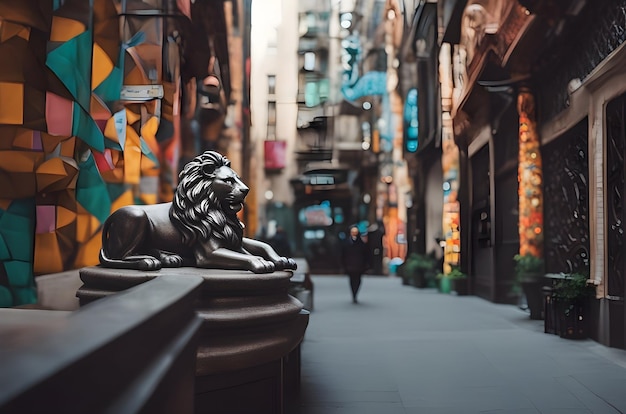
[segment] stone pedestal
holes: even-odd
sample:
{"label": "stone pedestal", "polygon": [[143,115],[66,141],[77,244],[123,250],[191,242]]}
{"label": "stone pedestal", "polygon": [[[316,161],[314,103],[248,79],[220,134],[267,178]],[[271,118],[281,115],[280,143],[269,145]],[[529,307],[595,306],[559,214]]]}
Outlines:
{"label": "stone pedestal", "polygon": [[291,272],[281,271],[268,274],[256,274],[246,271],[188,268],[163,269],[158,271],[123,270],[97,267],[81,269],[80,276],[84,284],[77,292],[81,305],[130,287],[164,275],[190,275],[202,277],[203,281],[200,297],[196,304],[196,310],[203,322],[200,333],[196,364],[196,413],[283,413],[285,400],[290,392],[296,392],[299,379],[299,347],[305,333],[309,315],[300,302],[288,294]]}
{"label": "stone pedestal", "polygon": [[63,311],[20,309],[0,309],[0,413],[36,413],[95,414],[110,413],[193,414],[196,352],[198,335],[202,322],[196,313],[194,305],[200,292],[202,279],[189,277],[163,277],[71,312]]}

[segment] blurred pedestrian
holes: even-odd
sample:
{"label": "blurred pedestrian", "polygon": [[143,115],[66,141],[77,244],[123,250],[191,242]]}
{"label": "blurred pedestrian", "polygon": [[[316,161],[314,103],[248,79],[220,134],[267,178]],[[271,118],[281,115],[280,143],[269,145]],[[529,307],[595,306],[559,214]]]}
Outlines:
{"label": "blurred pedestrian", "polygon": [[358,303],[357,297],[361,282],[362,274],[370,267],[370,254],[368,246],[364,243],[360,236],[360,232],[357,226],[351,226],[349,232],[350,234],[347,240],[343,245],[341,255],[343,268],[349,277],[353,300],[353,303]]}

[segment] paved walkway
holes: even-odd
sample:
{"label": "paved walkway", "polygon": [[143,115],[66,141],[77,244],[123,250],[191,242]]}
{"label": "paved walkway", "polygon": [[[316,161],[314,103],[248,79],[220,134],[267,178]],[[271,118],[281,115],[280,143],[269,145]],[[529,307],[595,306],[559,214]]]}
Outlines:
{"label": "paved walkway", "polygon": [[314,276],[314,307],[302,348],[302,378],[300,398],[286,414],[401,414],[544,413],[583,414],[626,413],[626,352],[602,346],[591,340],[569,340],[543,333],[543,321],[531,321],[526,313],[514,306],[494,304],[476,297],[438,294],[434,289],[421,290],[402,285],[399,278],[369,276],[364,278],[358,304],[352,304],[347,276]]}

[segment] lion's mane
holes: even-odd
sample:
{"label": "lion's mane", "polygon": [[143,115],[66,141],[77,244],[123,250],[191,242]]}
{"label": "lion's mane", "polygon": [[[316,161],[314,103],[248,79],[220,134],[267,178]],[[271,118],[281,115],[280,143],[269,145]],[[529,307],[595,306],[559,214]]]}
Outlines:
{"label": "lion's mane", "polygon": [[198,242],[209,240],[213,238],[221,241],[220,245],[233,249],[238,249],[242,246],[243,226],[235,214],[226,215],[212,187],[215,170],[223,166],[230,167],[230,162],[227,158],[216,152],[205,152],[195,158],[184,167],[179,176],[179,183],[177,187],[170,211],[170,219],[182,234],[185,245],[191,246]]}

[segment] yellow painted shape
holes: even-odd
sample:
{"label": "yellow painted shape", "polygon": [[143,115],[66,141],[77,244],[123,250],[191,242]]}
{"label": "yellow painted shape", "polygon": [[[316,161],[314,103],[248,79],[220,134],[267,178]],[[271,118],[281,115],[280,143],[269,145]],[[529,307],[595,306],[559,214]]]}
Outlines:
{"label": "yellow painted shape", "polygon": [[76,138],[75,137],[71,137],[61,143],[61,148],[60,155],[65,157],[72,158],[74,157],[75,150]]}
{"label": "yellow painted shape", "polygon": [[50,36],[50,41],[65,42],[77,36],[82,33],[86,30],[85,26],[79,21],[58,16],[53,16],[52,22],[52,26]]}
{"label": "yellow painted shape", "polygon": [[156,194],[147,194],[143,193],[145,194],[140,194],[139,199],[145,204],[151,205],[152,204],[156,204],[157,200],[157,198]]}
{"label": "yellow painted shape", "polygon": [[56,223],[56,228],[59,229],[66,226],[72,224],[76,220],[77,216],[76,212],[70,210],[66,208],[61,206],[57,206]]}
{"label": "yellow painted shape", "polygon": [[18,128],[13,141],[13,146],[17,148],[32,150],[33,138],[33,131],[31,130]]}
{"label": "yellow painted shape", "polygon": [[141,160],[141,170],[143,175],[146,176],[158,176],[159,174],[159,170],[156,164],[148,157],[144,155]]}
{"label": "yellow painted shape", "polygon": [[101,248],[101,231],[99,231],[92,236],[92,237],[79,247],[74,265],[74,268],[80,268],[84,267],[97,265],[99,262],[99,252]]}
{"label": "yellow painted shape", "polygon": [[36,178],[38,191],[50,191],[49,187],[66,179],[68,175],[65,170],[63,163],[60,159],[56,158],[55,159],[51,159],[43,163],[37,170]]}
{"label": "yellow painted shape", "polygon": [[115,119],[114,117],[110,117],[107,121],[104,131],[104,136],[109,139],[115,142],[119,143],[119,141],[116,130],[115,123]]}
{"label": "yellow painted shape", "polygon": [[93,90],[96,88],[106,79],[113,69],[114,66],[108,55],[106,53],[96,42],[93,46],[92,69],[92,80],[91,89]]}
{"label": "yellow painted shape", "polygon": [[124,84],[131,85],[139,85],[150,84],[149,79],[146,78],[140,68],[135,66],[125,75],[124,80]]}
{"label": "yellow painted shape", "polygon": [[[41,132],[42,142],[45,153],[50,153],[54,151],[59,144],[68,138],[67,136],[63,136],[53,135],[43,132]],[[75,138],[70,138],[73,140]]]}
{"label": "yellow painted shape", "polygon": [[115,200],[112,203],[111,211],[113,212],[119,209],[119,208],[134,204],[134,202],[133,195],[131,190],[127,190]]}
{"label": "yellow painted shape", "polygon": [[140,138],[132,127],[127,126],[127,137],[124,150],[124,182],[131,184],[139,184],[141,167],[141,159]]}
{"label": "yellow painted shape", "polygon": [[24,85],[20,83],[0,82],[0,124],[20,125],[23,124],[24,87]]}
{"label": "yellow painted shape", "polygon": [[79,212],[76,218],[76,240],[81,243],[87,241],[92,234],[90,230],[91,219],[91,215],[87,213],[83,214]]}
{"label": "yellow painted shape", "polygon": [[0,170],[12,172],[20,172],[25,173],[34,172],[36,166],[43,158],[43,154],[39,152],[15,151],[0,151]]}
{"label": "yellow painted shape", "polygon": [[132,125],[133,124],[139,120],[141,116],[138,114],[129,110],[130,109],[126,109],[127,123],[128,125]]}
{"label": "yellow painted shape", "polygon": [[35,235],[35,241],[33,271],[37,274],[54,273],[63,271],[63,261],[56,233],[52,232],[53,233],[41,233]]}
{"label": "yellow painted shape", "polygon": [[37,174],[43,174],[52,175],[65,176],[67,175],[64,166],[63,160],[59,158],[51,158],[40,165],[37,169]]}
{"label": "yellow painted shape", "polygon": [[156,139],[156,135],[159,125],[160,121],[158,117],[152,116],[141,128],[141,135],[144,140],[150,148],[154,154],[159,154],[159,148],[158,143]]}

